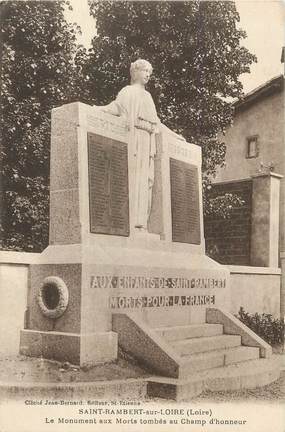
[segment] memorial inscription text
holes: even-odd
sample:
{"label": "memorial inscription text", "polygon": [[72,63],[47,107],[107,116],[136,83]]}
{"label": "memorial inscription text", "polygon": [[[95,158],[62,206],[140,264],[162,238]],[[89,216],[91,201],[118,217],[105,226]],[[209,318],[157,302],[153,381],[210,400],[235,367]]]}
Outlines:
{"label": "memorial inscription text", "polygon": [[[108,307],[112,309],[135,309],[192,306],[206,307],[205,306],[215,305],[216,299],[216,295],[220,289],[226,288],[226,278],[204,277],[199,278],[195,277],[190,278],[186,277],[168,277],[162,276],[156,277],[152,277],[133,275],[92,275],[90,281],[90,288],[95,290],[100,289],[106,289],[111,290],[109,300]],[[114,289],[119,291],[117,296]],[[173,296],[169,290],[173,291]],[[166,288],[167,292],[163,292]],[[146,292],[149,288],[149,293]]]}
{"label": "memorial inscription text", "polygon": [[128,153],[127,144],[122,142],[91,133],[88,133],[88,158],[89,180],[89,196],[90,218],[90,231],[94,233],[129,236],[129,204],[128,181]]}
{"label": "memorial inscription text", "polygon": [[174,242],[178,242],[194,244],[201,244],[200,215],[199,195],[198,174],[198,170],[196,166],[176,159],[170,158],[170,173],[171,195],[172,230],[172,239]]}

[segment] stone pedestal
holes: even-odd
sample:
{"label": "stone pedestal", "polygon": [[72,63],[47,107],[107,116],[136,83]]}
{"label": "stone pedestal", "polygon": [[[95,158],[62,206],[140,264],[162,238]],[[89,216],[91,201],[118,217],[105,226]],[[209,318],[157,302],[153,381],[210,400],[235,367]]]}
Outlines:
{"label": "stone pedestal", "polygon": [[229,309],[229,271],[205,255],[203,230],[201,171],[201,151],[199,147],[188,143],[166,130],[158,136],[152,204],[147,233],[142,233],[133,226],[133,187],[135,176],[135,165],[133,144],[129,139],[129,132],[124,120],[81,103],[72,103],[53,110],[52,116],[50,215],[50,245],[41,255],[37,264],[31,266],[26,327],[21,334],[21,352],[27,355],[66,360],[83,365],[115,360],[117,353],[117,334],[112,331],[112,317],[114,313],[127,311],[132,313],[151,327],[156,327],[205,323],[206,308],[211,306]]}
{"label": "stone pedestal", "polygon": [[251,265],[263,267],[278,267],[279,265],[278,253],[279,237],[279,207],[280,181],[282,176],[271,172],[267,174],[259,174],[252,177],[253,182],[252,203],[252,215],[251,252],[250,261]]}

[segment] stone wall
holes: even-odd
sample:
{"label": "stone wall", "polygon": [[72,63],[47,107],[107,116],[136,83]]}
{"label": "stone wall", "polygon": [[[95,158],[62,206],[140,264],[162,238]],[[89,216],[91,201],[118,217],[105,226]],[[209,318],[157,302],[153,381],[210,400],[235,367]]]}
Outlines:
{"label": "stone wall", "polygon": [[1,330],[0,335],[0,355],[3,356],[17,355],[19,353],[20,331],[24,326],[24,319],[27,302],[28,269],[30,264],[36,260],[38,254],[32,253],[10,252],[0,251],[0,296],[1,300],[0,305],[0,326]]}
{"label": "stone wall", "polygon": [[246,265],[250,265],[250,247],[251,225],[252,201],[252,180],[243,180],[234,182],[222,183],[213,185],[211,194],[214,197],[228,193],[236,194],[245,202],[242,206],[234,209],[228,219],[222,217],[212,216],[206,216],[204,222],[206,249],[207,254],[217,261],[224,264]]}
{"label": "stone wall", "polygon": [[257,313],[261,314],[263,313],[270,314],[275,318],[280,318],[280,288],[281,270],[277,268],[263,267],[231,266],[229,266],[231,287],[231,306],[230,313],[237,314],[240,308],[243,307],[245,311],[252,314]]}

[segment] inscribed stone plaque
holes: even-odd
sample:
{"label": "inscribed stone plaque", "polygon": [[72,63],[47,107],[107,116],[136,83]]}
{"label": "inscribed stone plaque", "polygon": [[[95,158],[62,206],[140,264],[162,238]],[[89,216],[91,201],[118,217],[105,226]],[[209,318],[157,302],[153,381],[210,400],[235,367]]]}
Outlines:
{"label": "inscribed stone plaque", "polygon": [[91,133],[88,133],[88,159],[89,181],[90,232],[95,233],[129,236],[129,205],[128,182],[128,153],[127,144],[122,142]]}
{"label": "inscribed stone plaque", "polygon": [[172,241],[193,244],[201,244],[200,216],[199,193],[198,174],[198,170],[196,166],[176,159],[170,158],[170,172],[171,194],[172,229]]}

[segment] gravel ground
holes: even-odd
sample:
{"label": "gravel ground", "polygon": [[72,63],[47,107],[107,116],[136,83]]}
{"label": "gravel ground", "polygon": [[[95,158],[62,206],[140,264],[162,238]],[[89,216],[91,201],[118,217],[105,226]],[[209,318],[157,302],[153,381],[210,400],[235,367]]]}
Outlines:
{"label": "gravel ground", "polygon": [[[13,383],[17,382],[21,383],[30,382],[52,382],[56,383],[63,382],[86,382],[146,377],[151,374],[138,366],[140,365],[129,362],[127,358],[119,358],[118,362],[100,365],[90,368],[79,368],[68,363],[64,363],[22,356],[13,357],[4,357],[0,358],[0,381]],[[272,401],[280,403],[285,403],[285,370],[283,370],[279,379],[273,383],[263,387],[238,391],[212,392],[205,392],[193,400],[193,402],[204,402],[208,401],[221,402],[258,401]],[[283,363],[285,367],[285,357],[283,354],[284,359]]]}
{"label": "gravel ground", "polygon": [[210,401],[219,402],[229,402],[256,401],[268,401],[284,403],[285,401],[285,371],[282,371],[279,380],[272,383],[263,387],[251,389],[246,389],[237,391],[211,392],[205,392],[196,398],[195,397],[195,402],[206,402]]}
{"label": "gravel ground", "polygon": [[143,377],[149,375],[142,369],[138,366],[130,363],[124,359],[120,358],[117,362],[99,365],[95,367],[89,368],[84,367],[80,368],[67,362],[63,363],[23,356],[19,356],[13,357],[4,357],[0,358],[0,381],[4,382],[23,383],[29,382],[32,383],[42,382],[47,383],[74,382],[87,382],[109,380],[117,380],[122,379]]}

